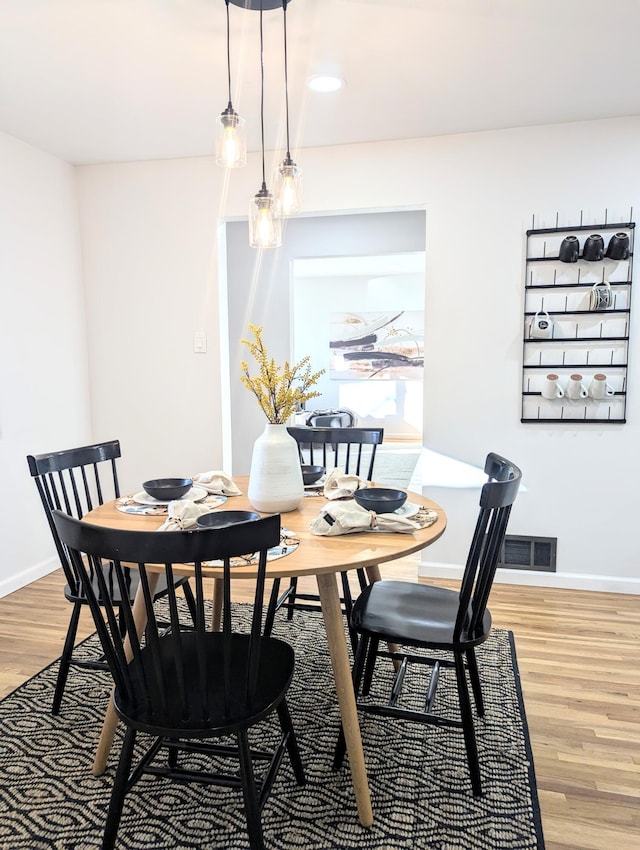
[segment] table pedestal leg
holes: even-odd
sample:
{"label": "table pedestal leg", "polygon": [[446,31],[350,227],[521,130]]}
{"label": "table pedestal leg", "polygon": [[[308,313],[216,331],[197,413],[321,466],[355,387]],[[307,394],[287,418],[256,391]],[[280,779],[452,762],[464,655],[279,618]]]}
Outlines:
{"label": "table pedestal leg", "polygon": [[[113,691],[110,697],[92,767],[92,775],[99,776],[105,772],[107,762],[117,727],[118,719],[113,703]],[[142,638],[147,621],[146,611],[142,586],[139,585],[133,605],[133,617],[138,637]],[[148,581],[151,594],[154,595],[159,576],[155,573],[148,573]],[[126,659],[131,659],[133,655],[130,642],[127,637],[124,646]]]}
{"label": "table pedestal leg", "polygon": [[212,612],[211,631],[220,631],[222,614],[223,600],[223,579],[214,579],[212,603]]}
{"label": "table pedestal leg", "polygon": [[[381,580],[381,576],[379,566],[376,564],[365,568],[370,583]],[[399,652],[399,645],[394,643],[387,643],[388,652],[395,653]],[[393,666],[396,671],[400,668],[401,662],[397,659],[393,659],[392,662]]]}
{"label": "table pedestal leg", "polygon": [[365,568],[370,584],[381,580],[381,575],[379,565],[375,564]]}
{"label": "table pedestal leg", "polygon": [[317,576],[317,582],[336,688],[338,701],[352,776],[359,818],[363,826],[372,826],[373,816],[363,750],[343,621],[335,574],[322,574]]}

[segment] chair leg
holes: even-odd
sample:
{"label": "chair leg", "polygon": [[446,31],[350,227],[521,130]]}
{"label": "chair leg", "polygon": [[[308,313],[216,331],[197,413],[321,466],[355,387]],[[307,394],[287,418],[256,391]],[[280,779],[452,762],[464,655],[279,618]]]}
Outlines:
{"label": "chair leg", "polygon": [[287,619],[292,621],[293,615],[293,605],[294,605],[297,592],[297,585],[298,581],[297,577],[292,577],[290,580],[290,593],[288,598]]}
{"label": "chair leg", "polygon": [[484,704],[475,651],[472,647],[466,652],[467,668],[473,691],[477,712],[479,717],[484,716],[485,711]]}
{"label": "chair leg", "polygon": [[302,786],[306,784],[306,779],[295,732],[291,719],[289,710],[285,698],[280,704],[277,709],[281,727],[284,733],[288,733],[287,744],[287,749],[296,780],[298,785]]}
{"label": "chair leg", "polygon": [[262,832],[262,827],[260,811],[250,751],[247,730],[242,730],[237,733],[237,737],[241,778],[247,823],[247,828],[251,850],[265,850]]}
{"label": "chair leg", "polygon": [[136,730],[132,728],[127,728],[123,742],[110,800],[102,846],[102,850],[114,850],[117,834],[123,808],[127,782],[130,771],[136,735]]}
{"label": "chair leg", "polygon": [[66,635],[63,651],[60,660],[52,707],[52,715],[58,715],[62,699],[71,662],[82,604],[75,602]]}
{"label": "chair leg", "polygon": [[364,677],[362,687],[362,694],[365,696],[369,694],[372,682],[379,644],[379,638],[371,638],[366,659],[366,665],[364,671]]}
{"label": "chair leg", "polygon": [[482,795],[481,779],[470,698],[467,686],[465,668],[462,655],[456,652],[454,654],[457,685],[464,736],[472,787],[474,796]]}
{"label": "chair leg", "polygon": [[280,578],[274,578],[265,620],[264,633],[264,637],[270,637],[272,633],[275,617],[280,588]]}
{"label": "chair leg", "polygon": [[351,616],[353,605],[352,596],[349,581],[349,577],[347,572],[341,572],[341,578],[343,593],[343,601],[346,618],[352,649],[354,656],[357,650],[358,642],[358,634],[351,626]]}
{"label": "chair leg", "polygon": [[194,627],[196,623],[196,605],[194,596],[189,580],[182,585],[182,589],[186,602]]}
{"label": "chair leg", "polygon": [[358,579],[360,586],[362,592],[368,585],[368,581],[366,571],[362,568],[358,568],[357,572]]}

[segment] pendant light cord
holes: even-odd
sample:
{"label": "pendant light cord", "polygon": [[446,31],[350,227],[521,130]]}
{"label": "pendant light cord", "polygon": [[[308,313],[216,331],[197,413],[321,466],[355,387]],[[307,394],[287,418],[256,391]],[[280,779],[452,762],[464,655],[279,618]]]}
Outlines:
{"label": "pendant light cord", "polygon": [[289,107],[288,84],[288,69],[287,46],[287,6],[288,0],[282,0],[283,4],[284,38],[284,61],[285,83],[285,95],[286,117],[286,135],[287,161],[291,159],[290,152],[289,125]]}
{"label": "pendant light cord", "polygon": [[261,77],[261,135],[262,157],[262,190],[266,192],[265,162],[264,141],[264,77],[263,38],[263,2],[261,0],[260,7],[260,55]]}
{"label": "pendant light cord", "polygon": [[226,14],[227,36],[227,59],[228,81],[228,108],[232,108],[231,91],[231,81],[230,58],[230,34],[229,11],[229,0],[225,0],[226,4]]}

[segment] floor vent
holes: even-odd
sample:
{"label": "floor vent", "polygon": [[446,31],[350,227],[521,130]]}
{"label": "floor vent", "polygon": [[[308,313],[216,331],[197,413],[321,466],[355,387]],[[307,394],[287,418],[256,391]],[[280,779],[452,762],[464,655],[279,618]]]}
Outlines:
{"label": "floor vent", "polygon": [[556,560],[557,538],[507,535],[504,542],[498,567],[513,569],[525,569],[552,572],[556,572]]}

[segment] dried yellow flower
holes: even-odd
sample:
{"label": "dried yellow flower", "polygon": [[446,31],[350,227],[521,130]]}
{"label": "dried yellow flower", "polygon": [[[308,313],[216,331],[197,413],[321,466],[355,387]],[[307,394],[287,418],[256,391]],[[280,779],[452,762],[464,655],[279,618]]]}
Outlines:
{"label": "dried yellow flower", "polygon": [[319,396],[319,392],[310,389],[325,371],[324,368],[312,374],[308,355],[292,367],[287,360],[282,367],[277,366],[273,358],[269,358],[262,340],[262,328],[249,323],[249,329],[254,336],[254,340],[241,339],[241,343],[247,346],[258,366],[259,374],[253,378],[250,374],[247,362],[241,360],[241,382],[255,395],[270,424],[285,424],[291,415],[298,410],[309,399]]}

